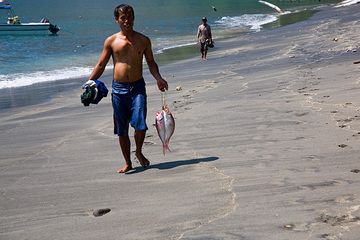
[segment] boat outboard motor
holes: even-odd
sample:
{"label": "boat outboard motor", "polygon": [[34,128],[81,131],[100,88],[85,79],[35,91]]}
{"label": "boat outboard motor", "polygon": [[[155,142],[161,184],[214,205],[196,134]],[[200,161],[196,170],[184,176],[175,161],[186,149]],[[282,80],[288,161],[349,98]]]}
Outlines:
{"label": "boat outboard motor", "polygon": [[50,24],[49,27],[49,31],[53,34],[55,34],[60,30],[58,26],[57,28],[57,25],[54,25],[50,23],[50,21],[46,18],[42,18],[40,22],[43,23],[48,23]]}
{"label": "boat outboard motor", "polygon": [[60,30],[58,26],[57,28],[57,25],[54,25],[50,23],[49,30],[51,33],[55,34]]}

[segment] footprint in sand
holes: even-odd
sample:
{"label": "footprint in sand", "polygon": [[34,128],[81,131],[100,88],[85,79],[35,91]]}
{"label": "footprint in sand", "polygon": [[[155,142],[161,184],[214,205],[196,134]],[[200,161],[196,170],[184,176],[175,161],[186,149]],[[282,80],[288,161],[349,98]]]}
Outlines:
{"label": "footprint in sand", "polygon": [[333,226],[343,225],[347,223],[351,223],[360,222],[360,218],[355,216],[353,216],[350,214],[344,214],[339,216],[322,213],[316,220],[319,222],[325,223],[329,224]]}
{"label": "footprint in sand", "polygon": [[316,91],[321,90],[317,88],[313,88],[315,89],[310,89],[310,91]]}
{"label": "footprint in sand", "polygon": [[348,118],[343,120],[339,120],[337,121],[342,121],[346,123],[354,121],[353,120],[353,118]]}
{"label": "footprint in sand", "polygon": [[322,234],[318,237],[328,240],[334,240],[339,239],[336,235],[330,234],[325,233],[327,234]]}
{"label": "footprint in sand", "polygon": [[298,93],[304,93],[307,91],[303,91],[307,89],[307,87],[305,87],[297,89]]}
{"label": "footprint in sand", "polygon": [[284,225],[283,226],[282,228],[286,230],[290,230],[300,232],[305,232],[309,231],[310,227],[310,224],[306,223],[302,223],[298,224],[289,223]]}
{"label": "footprint in sand", "polygon": [[323,159],[323,157],[315,155],[308,155],[310,156],[306,156],[305,159],[305,160],[318,161],[322,159]]}
{"label": "footprint in sand", "polygon": [[157,144],[151,141],[144,141],[144,145],[148,146],[150,145],[154,145]]}
{"label": "footprint in sand", "polygon": [[353,181],[344,179],[334,179],[332,180],[320,182],[316,182],[303,185],[300,187],[312,190],[316,190],[321,188],[337,186],[341,186],[348,185],[353,183]]}
{"label": "footprint in sand", "polygon": [[338,203],[342,204],[346,203],[350,203],[354,201],[355,200],[357,199],[353,196],[355,195],[346,195],[342,196],[336,197],[335,202]]}
{"label": "footprint in sand", "polygon": [[[154,135],[150,134],[148,135],[146,135],[146,137],[144,141],[144,145],[148,145],[147,146],[151,145],[155,145],[156,143],[153,141],[156,137]],[[152,124],[153,127],[155,127],[155,124]]]}
{"label": "footprint in sand", "polygon": [[296,113],[295,115],[296,117],[300,117],[305,116],[309,114],[309,112],[305,112],[301,113]]}
{"label": "footprint in sand", "polygon": [[[213,80],[206,80],[208,81],[203,81],[203,84],[201,85],[196,86],[195,88],[188,91],[188,94],[184,94],[180,97],[182,97],[182,100],[174,100],[173,102],[174,106],[174,110],[177,111],[181,110],[184,111],[193,109],[187,105],[194,103],[190,101],[194,96],[195,95],[204,90],[205,91],[209,89],[214,88],[214,85],[218,83],[217,81]],[[179,86],[177,87],[177,91],[183,91],[183,87]]]}
{"label": "footprint in sand", "polygon": [[173,101],[173,107],[175,111],[177,111],[181,109],[184,110],[190,110],[191,108],[187,106],[193,103],[192,101],[188,101],[188,100],[183,101],[175,100],[177,101]]}
{"label": "footprint in sand", "polygon": [[335,186],[340,184],[340,182],[335,180],[331,180],[333,181],[327,181],[314,183],[303,185],[302,187],[307,189],[314,190],[321,188],[328,187],[330,187]]}

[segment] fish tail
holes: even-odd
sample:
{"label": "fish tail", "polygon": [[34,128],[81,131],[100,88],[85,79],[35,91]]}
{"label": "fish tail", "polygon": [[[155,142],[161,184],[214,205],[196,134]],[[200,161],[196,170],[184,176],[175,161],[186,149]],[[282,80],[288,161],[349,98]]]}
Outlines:
{"label": "fish tail", "polygon": [[163,144],[163,155],[164,153],[164,156],[167,149],[170,153],[171,151],[169,147],[169,144]]}

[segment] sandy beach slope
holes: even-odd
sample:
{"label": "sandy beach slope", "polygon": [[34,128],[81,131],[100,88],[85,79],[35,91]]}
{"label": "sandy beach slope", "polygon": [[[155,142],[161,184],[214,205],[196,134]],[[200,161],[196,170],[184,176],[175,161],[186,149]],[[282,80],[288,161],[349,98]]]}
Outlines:
{"label": "sandy beach slope", "polygon": [[[344,8],[326,8],[307,21],[276,29],[216,43],[216,48],[209,53],[209,60],[203,63],[197,58],[161,66],[161,71],[171,85],[166,97],[176,121],[176,130],[170,144],[172,152],[163,156],[160,142],[153,124],[154,114],[161,108],[161,97],[147,71],[145,75],[148,86],[148,133],[143,151],[152,164],[150,169],[144,171],[135,161],[135,170],[126,175],[115,172],[123,163],[116,137],[112,132],[112,108],[109,96],[96,106],[82,107],[79,98],[81,88],[71,93],[59,93],[51,102],[8,110],[0,115],[0,240],[32,240],[67,239],[71,240],[126,239],[241,239],[251,240],[360,239],[360,64],[352,63],[360,60],[360,4]],[[93,217],[93,210],[111,208],[109,213],[99,217]],[[111,78],[105,77],[104,81],[110,86]],[[181,85],[181,91],[174,90]]]}

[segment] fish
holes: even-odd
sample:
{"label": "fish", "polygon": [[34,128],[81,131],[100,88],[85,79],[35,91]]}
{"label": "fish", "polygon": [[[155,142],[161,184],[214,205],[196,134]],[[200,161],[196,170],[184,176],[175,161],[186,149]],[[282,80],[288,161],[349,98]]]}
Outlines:
{"label": "fish", "polygon": [[155,117],[155,124],[159,137],[162,142],[163,146],[163,154],[165,155],[166,150],[170,152],[169,143],[175,129],[175,121],[167,105],[163,105],[162,110],[158,112],[156,112]]}

